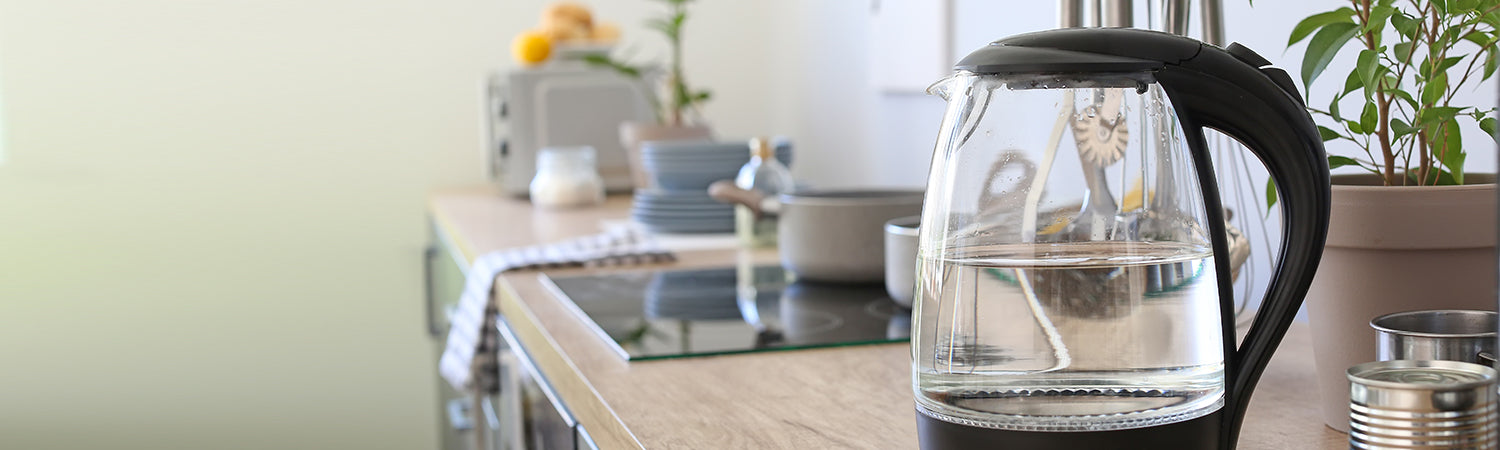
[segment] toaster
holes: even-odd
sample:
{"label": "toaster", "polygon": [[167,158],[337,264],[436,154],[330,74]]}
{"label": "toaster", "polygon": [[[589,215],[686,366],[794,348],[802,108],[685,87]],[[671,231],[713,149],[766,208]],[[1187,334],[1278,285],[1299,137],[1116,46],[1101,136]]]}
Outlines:
{"label": "toaster", "polygon": [[577,61],[559,61],[535,68],[525,68],[490,75],[487,92],[487,121],[489,134],[487,156],[489,178],[505,193],[514,196],[527,196],[529,184],[536,172],[536,155],[543,147],[591,145],[596,151],[597,168],[609,192],[627,192],[633,188],[629,159],[619,137],[620,123],[628,121],[653,121],[654,113],[642,81],[627,78],[607,68],[594,67]]}

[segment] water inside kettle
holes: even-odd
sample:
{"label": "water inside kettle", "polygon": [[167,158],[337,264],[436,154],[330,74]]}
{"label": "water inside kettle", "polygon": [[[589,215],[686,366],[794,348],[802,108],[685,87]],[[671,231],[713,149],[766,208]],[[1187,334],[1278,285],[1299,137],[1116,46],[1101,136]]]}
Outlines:
{"label": "water inside kettle", "polygon": [[1191,419],[1216,410],[1223,397],[1222,337],[1218,324],[1217,287],[1211,250],[1205,246],[1151,242],[1085,242],[1044,245],[996,245],[954,249],[923,264],[942,275],[922,278],[941,282],[919,287],[941,307],[919,311],[925,324],[936,324],[913,337],[915,346],[936,350],[918,355],[915,365],[919,410],[947,421],[991,428],[1030,430],[1102,430],[1130,428]]}

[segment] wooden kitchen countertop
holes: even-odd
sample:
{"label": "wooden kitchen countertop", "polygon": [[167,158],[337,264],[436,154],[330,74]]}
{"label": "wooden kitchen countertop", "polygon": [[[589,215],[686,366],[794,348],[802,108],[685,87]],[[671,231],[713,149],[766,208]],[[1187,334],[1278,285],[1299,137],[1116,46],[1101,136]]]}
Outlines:
{"label": "wooden kitchen countertop", "polygon": [[[536,271],[503,274],[495,290],[498,303],[516,335],[563,402],[601,448],[917,448],[914,407],[910,389],[909,345],[887,344],[635,362],[623,361],[562,299],[547,289]],[[630,198],[612,196],[603,207],[561,212],[536,211],[526,201],[500,196],[487,188],[441,192],[430,199],[430,211],[443,243],[469,261],[486,252],[599,232],[600,220],[625,218]],[[1324,427],[1318,411],[1313,362],[1306,323],[1294,324],[1258,384],[1240,438],[1240,449],[1347,449],[1347,436]],[[682,252],[673,268],[733,265],[735,253],[729,250]],[[774,260],[774,253],[762,252],[756,259]]]}

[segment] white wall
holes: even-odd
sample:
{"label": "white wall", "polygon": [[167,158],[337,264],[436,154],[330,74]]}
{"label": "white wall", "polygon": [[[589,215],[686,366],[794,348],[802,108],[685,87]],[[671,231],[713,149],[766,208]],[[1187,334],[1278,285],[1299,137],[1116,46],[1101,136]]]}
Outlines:
{"label": "white wall", "polygon": [[421,309],[420,252],[425,243],[424,196],[435,186],[478,182],[482,74],[509,44],[493,35],[499,13],[493,0],[347,2],[343,1],[2,0],[0,4],[0,44],[7,154],[0,171],[0,448],[135,448],[426,449],[436,445],[435,367]]}
{"label": "white wall", "polygon": [[[827,71],[797,71],[777,89],[799,93],[794,107],[779,106],[775,114],[798,118],[799,127],[792,133],[801,143],[843,141],[864,143],[859,153],[850,152],[833,160],[846,162],[827,166],[799,167],[798,175],[821,184],[923,186],[943,108],[941,99],[921,94],[876,92],[868,85],[868,76],[845,70],[829,78]],[[1299,69],[1305,43],[1287,49],[1285,45],[1292,26],[1307,16],[1347,5],[1341,0],[1317,0],[1301,2],[1263,2],[1253,7],[1245,1],[1225,0],[1226,40],[1246,45],[1288,71],[1300,84]],[[957,58],[989,42],[1010,35],[1053,28],[1056,23],[1054,2],[992,2],[981,0],[952,0],[954,9],[950,39]],[[834,42],[841,46],[830,48],[841,54],[867,54],[881,49],[869,48],[870,39],[848,40],[848,36],[868,31],[868,1],[813,2],[785,15],[797,17],[816,17],[816,26],[799,29],[810,35],[785,39],[796,44]],[[1271,257],[1276,251],[1264,244],[1279,242],[1279,215],[1272,213],[1268,223],[1253,221],[1238,223],[1252,240],[1251,276],[1243,277],[1236,289],[1249,290],[1253,305],[1262,294],[1272,269]],[[1222,173],[1220,183],[1226,206],[1247,205],[1235,209],[1240,213],[1257,209],[1253,202],[1263,196],[1265,172],[1253,158],[1249,158],[1252,174],[1237,184]],[[1335,59],[1312,91],[1313,104],[1323,107],[1342,85],[1342,75],[1352,69],[1357,50],[1348,48]],[[1477,130],[1466,130],[1465,142],[1476,150],[1470,152],[1467,167],[1472,171],[1491,172],[1497,164],[1490,138]],[[1456,101],[1487,108],[1496,105],[1495,84],[1492,80],[1457,96]],[[1355,155],[1359,150],[1348,142],[1329,142],[1330,154]],[[1146,27],[1147,1],[1136,1],[1136,27]],[[1190,35],[1198,36],[1198,16],[1194,13]],[[832,77],[849,82],[816,84]],[[811,85],[821,86],[819,91],[796,90]],[[807,100],[805,96],[826,97],[825,101]],[[1358,172],[1351,167],[1339,172]]]}

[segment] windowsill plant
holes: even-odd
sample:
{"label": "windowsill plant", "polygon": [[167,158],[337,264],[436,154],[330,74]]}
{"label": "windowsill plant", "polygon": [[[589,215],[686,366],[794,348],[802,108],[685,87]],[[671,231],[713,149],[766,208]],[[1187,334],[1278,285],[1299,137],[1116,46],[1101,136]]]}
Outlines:
{"label": "windowsill plant", "polygon": [[[1300,75],[1309,90],[1341,49],[1357,48],[1356,64],[1330,102],[1308,99],[1309,111],[1325,125],[1318,127],[1330,151],[1330,168],[1358,167],[1363,173],[1334,176],[1330,231],[1319,271],[1306,300],[1313,337],[1325,424],[1347,431],[1349,393],[1345,371],[1351,365],[1375,360],[1375,334],[1368,324],[1373,317],[1394,312],[1431,309],[1496,309],[1496,193],[1493,174],[1468,173],[1465,164],[1475,152],[1493,152],[1496,144],[1489,139],[1463,139],[1463,129],[1495,133],[1494,109],[1466,103],[1461,98],[1496,73],[1500,20],[1500,0],[1350,0],[1348,6],[1310,16],[1293,28],[1288,45],[1308,40]],[[1268,187],[1268,197],[1274,202],[1275,190]]]}
{"label": "windowsill plant", "polygon": [[683,61],[683,45],[684,25],[688,16],[687,5],[693,0],[662,0],[667,8],[664,15],[647,21],[646,26],[661,33],[669,43],[669,56],[664,76],[656,76],[648,66],[632,63],[603,54],[586,55],[582,59],[591,65],[608,68],[625,77],[639,82],[648,92],[644,93],[655,113],[656,123],[625,122],[621,124],[620,132],[622,144],[629,153],[637,188],[647,187],[650,183],[640,156],[640,143],[657,140],[708,140],[712,138],[712,131],[701,119],[700,106],[712,97],[708,90],[691,88],[687,81]]}

